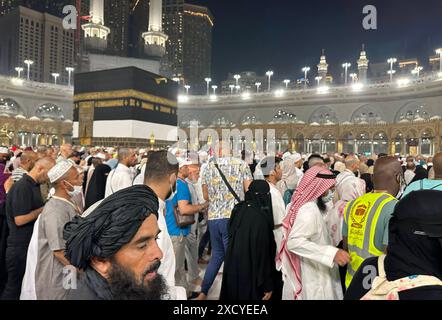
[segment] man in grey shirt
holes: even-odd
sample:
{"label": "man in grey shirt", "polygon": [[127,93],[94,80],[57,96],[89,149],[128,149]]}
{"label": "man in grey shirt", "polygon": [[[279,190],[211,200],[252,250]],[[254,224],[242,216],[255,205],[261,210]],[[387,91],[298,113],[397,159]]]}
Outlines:
{"label": "man in grey shirt", "polygon": [[63,287],[63,268],[71,264],[65,257],[65,242],[63,238],[63,232],[65,224],[70,221],[80,212],[76,205],[71,201],[71,197],[81,190],[81,182],[79,178],[79,172],[71,161],[61,160],[53,169],[49,171],[48,175],[55,188],[55,194],[45,206],[39,221],[38,232],[38,246],[37,265],[35,275],[35,287],[38,300],[60,300],[65,298],[68,292]]}

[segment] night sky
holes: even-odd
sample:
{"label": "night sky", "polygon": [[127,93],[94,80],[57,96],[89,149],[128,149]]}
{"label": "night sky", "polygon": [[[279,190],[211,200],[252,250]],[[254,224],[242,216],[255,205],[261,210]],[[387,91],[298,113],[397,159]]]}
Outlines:
{"label": "night sky", "polygon": [[[330,72],[338,79],[342,62],[351,62],[354,67],[361,48],[361,43],[365,43],[368,56],[371,62],[382,62],[392,56],[399,58],[419,58],[424,65],[437,47],[442,47],[442,0],[279,0],[190,0],[189,2],[208,6],[214,15],[212,76],[216,83],[224,80],[229,72],[255,71],[261,74],[270,69],[274,70],[276,79],[293,79],[302,77],[301,68],[305,65],[312,67],[316,75],[321,49],[325,48]],[[362,26],[364,5],[375,5],[378,12],[378,30],[365,31]]]}

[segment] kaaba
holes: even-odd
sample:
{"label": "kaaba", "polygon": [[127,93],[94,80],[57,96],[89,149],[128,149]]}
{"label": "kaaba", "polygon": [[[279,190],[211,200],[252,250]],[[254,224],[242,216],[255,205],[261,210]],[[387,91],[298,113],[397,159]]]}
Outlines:
{"label": "kaaba", "polygon": [[170,79],[133,67],[115,69],[75,74],[74,103],[74,141],[84,146],[123,146],[130,147],[165,146],[173,144],[177,137],[177,106],[178,84]]}

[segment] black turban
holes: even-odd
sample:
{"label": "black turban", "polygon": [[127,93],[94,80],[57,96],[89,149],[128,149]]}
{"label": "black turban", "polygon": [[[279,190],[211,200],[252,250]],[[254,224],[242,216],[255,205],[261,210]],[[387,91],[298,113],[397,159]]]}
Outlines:
{"label": "black turban", "polygon": [[131,241],[143,223],[151,214],[155,214],[158,218],[158,199],[154,192],[146,186],[142,185],[138,185],[124,189],[108,197],[89,215],[83,218],[79,216],[75,217],[72,221],[66,224],[64,228],[64,238],[66,241],[66,256],[72,265],[81,269],[85,269],[89,264],[91,257],[106,258],[112,257],[123,246]]}

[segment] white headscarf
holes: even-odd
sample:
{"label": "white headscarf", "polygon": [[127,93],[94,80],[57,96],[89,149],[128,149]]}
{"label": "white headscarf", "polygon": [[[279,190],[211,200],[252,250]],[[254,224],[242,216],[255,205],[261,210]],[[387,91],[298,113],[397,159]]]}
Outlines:
{"label": "white headscarf", "polygon": [[288,189],[292,190],[296,188],[298,183],[298,177],[296,169],[295,162],[299,160],[295,155],[290,155],[285,157],[280,166],[282,170],[282,180],[278,182],[277,187],[283,196],[285,192]]}

